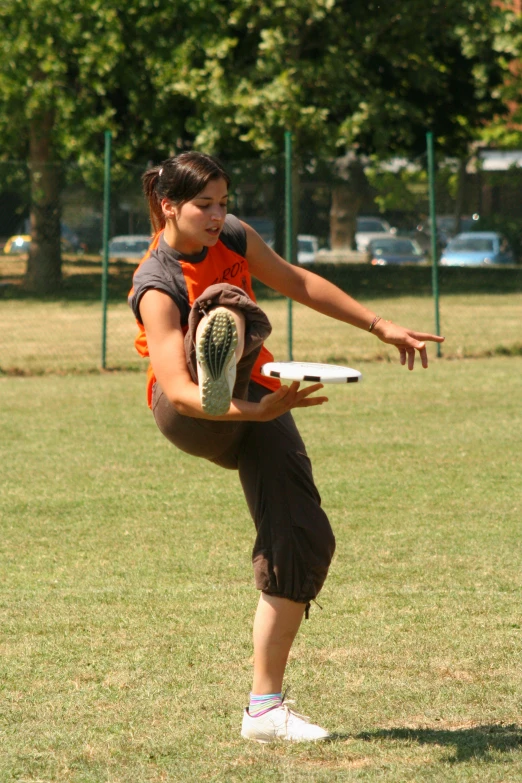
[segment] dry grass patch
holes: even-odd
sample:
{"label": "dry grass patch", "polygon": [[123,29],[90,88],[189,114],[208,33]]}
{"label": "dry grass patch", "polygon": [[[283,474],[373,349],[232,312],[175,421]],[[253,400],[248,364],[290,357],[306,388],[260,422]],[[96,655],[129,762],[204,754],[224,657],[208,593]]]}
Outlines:
{"label": "dry grass patch", "polygon": [[[96,372],[101,366],[102,322],[101,302],[95,300],[87,302],[22,300],[3,300],[0,310],[0,372],[11,374],[43,374],[51,372]],[[442,300],[441,313],[442,331],[447,338],[441,350],[445,359],[517,354],[522,352],[520,337],[520,313],[522,309],[522,294],[493,295],[449,296]],[[296,360],[338,363],[355,366],[368,361],[397,362],[397,352],[365,332],[340,323],[293,303],[293,355]],[[140,359],[134,348],[136,325],[126,302],[110,302],[107,315],[107,368],[145,370],[146,361]],[[365,302],[369,307],[387,317],[422,331],[433,331],[433,301],[426,297],[405,297],[401,299],[378,300]],[[283,300],[268,300],[261,302],[273,325],[273,332],[266,345],[278,360],[288,358],[287,303]],[[432,359],[436,354],[436,347],[430,344],[427,349]]]}

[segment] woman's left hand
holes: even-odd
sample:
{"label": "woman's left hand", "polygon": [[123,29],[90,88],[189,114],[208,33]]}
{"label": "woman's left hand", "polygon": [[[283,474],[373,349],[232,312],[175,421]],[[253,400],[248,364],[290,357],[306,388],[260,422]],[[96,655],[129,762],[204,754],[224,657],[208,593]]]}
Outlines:
{"label": "woman's left hand", "polygon": [[423,368],[428,368],[428,360],[425,342],[430,341],[440,343],[444,342],[444,337],[439,336],[428,333],[423,333],[402,327],[390,321],[379,320],[372,331],[382,342],[396,346],[400,355],[400,361],[402,365],[408,365],[408,370],[413,370],[415,359],[415,350],[419,351],[421,361]]}

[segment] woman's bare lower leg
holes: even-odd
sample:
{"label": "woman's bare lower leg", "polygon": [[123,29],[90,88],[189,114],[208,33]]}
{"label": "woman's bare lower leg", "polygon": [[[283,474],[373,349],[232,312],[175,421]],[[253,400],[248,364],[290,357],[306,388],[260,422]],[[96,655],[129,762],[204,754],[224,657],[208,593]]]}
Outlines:
{"label": "woman's bare lower leg", "polygon": [[278,693],[282,691],[283,678],[290,650],[302,620],[305,608],[305,604],[292,601],[288,599],[261,593],[254,621],[253,635],[254,649],[254,673],[252,693],[261,694]]}

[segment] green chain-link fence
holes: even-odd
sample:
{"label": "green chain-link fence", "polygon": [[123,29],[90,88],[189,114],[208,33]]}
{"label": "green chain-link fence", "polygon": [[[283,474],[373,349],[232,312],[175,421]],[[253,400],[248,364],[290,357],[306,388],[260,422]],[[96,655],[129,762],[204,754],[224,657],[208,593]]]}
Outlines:
{"label": "green chain-link fence", "polygon": [[[297,262],[332,280],[350,293],[375,304],[401,295],[413,303],[403,311],[421,328],[433,328],[430,207],[426,156],[378,162],[348,155],[333,161],[293,161],[293,213]],[[0,373],[94,372],[100,368],[103,317],[101,299],[103,223],[103,175],[96,182],[85,182],[78,167],[63,167],[58,171],[63,281],[60,288],[42,298],[27,290],[28,243],[31,237],[30,178],[26,163],[0,162],[0,313]],[[522,153],[501,153],[480,150],[466,161],[438,161],[435,194],[443,333],[451,322],[450,304],[461,307],[466,294],[502,297],[508,307],[499,323],[493,318],[481,325],[491,349],[520,345],[519,311],[522,282]],[[146,166],[119,166],[112,177],[110,205],[106,365],[109,369],[144,368],[133,347],[135,327],[126,299],[134,270],[150,232],[147,210],[141,190],[141,174]],[[251,224],[278,253],[285,256],[285,159],[283,155],[269,159],[225,162],[233,180],[231,211]],[[388,357],[387,350],[365,349],[351,329],[349,348],[346,334],[331,321],[295,304],[292,313],[293,358],[324,361]],[[288,314],[286,302],[259,285],[255,288],[274,322],[273,353],[284,360],[288,354]],[[473,231],[477,240],[469,245],[469,257],[478,246],[477,266],[456,265],[448,251],[456,234]],[[463,341],[454,353],[464,356],[475,351],[473,340]],[[389,250],[398,247],[408,257],[404,264],[395,264]],[[484,236],[477,246],[480,231],[500,234],[498,249]]]}

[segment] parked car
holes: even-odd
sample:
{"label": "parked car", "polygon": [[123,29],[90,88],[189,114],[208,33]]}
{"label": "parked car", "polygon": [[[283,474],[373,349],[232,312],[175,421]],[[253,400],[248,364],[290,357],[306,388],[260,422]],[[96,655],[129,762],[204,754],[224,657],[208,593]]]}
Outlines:
{"label": "parked car", "polygon": [[[461,216],[458,227],[456,217],[448,215],[441,215],[436,217],[437,233],[437,244],[444,249],[450,240],[460,233],[471,232],[479,227],[480,214],[475,213],[470,216]],[[416,226],[416,234],[415,238],[424,246],[429,246],[431,242],[431,231],[429,218]]]}
{"label": "parked car", "polygon": [[[12,255],[15,254],[23,254],[28,253],[31,242],[31,236],[28,234],[21,234],[10,237],[4,246],[4,253]],[[61,242],[61,248],[63,252],[74,253],[83,253],[85,250],[85,245],[80,242],[75,234],[62,225]]]}
{"label": "parked car", "polygon": [[147,235],[122,235],[111,238],[109,242],[108,249],[109,260],[141,260],[149,248],[152,239]]}
{"label": "parked car", "polygon": [[373,265],[381,265],[411,263],[417,264],[426,260],[426,254],[417,242],[408,238],[383,236],[370,241],[368,245],[368,261]]}
{"label": "parked car", "polygon": [[[319,241],[317,236],[300,234],[297,237],[297,262],[304,265],[312,263],[315,261],[315,257],[319,249]],[[267,245],[273,249],[275,244],[274,239],[270,236],[266,241]]]}
{"label": "parked car", "polygon": [[514,257],[511,249],[505,237],[496,232],[471,232],[459,234],[452,239],[445,248],[439,263],[444,266],[471,266],[505,264],[514,263]]}
{"label": "parked car", "polygon": [[317,237],[312,235],[303,235],[299,234],[297,238],[297,263],[306,265],[315,261],[315,257],[319,249],[319,242]]}
{"label": "parked car", "polygon": [[4,254],[13,255],[28,253],[31,240],[31,235],[14,235],[9,238],[5,244],[3,250]]}
{"label": "parked car", "polygon": [[459,233],[470,232],[478,227],[479,215],[475,213],[473,216],[461,216],[457,227],[457,221],[455,217],[446,215],[438,216],[436,220],[438,233],[442,244],[446,244]]}
{"label": "parked car", "polygon": [[356,221],[356,227],[355,240],[356,250],[360,252],[365,252],[370,241],[383,235],[390,236],[394,236],[395,232],[387,221],[378,218],[359,216]]}

